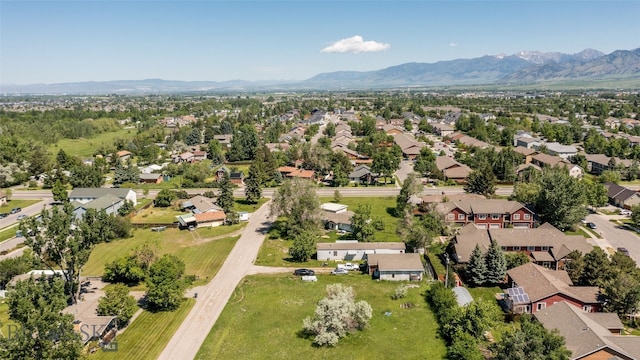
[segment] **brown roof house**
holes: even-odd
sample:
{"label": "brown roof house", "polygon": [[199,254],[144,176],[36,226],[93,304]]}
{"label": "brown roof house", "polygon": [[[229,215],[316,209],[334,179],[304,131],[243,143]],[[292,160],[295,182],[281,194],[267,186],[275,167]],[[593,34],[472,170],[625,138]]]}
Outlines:
{"label": "brown roof house", "polygon": [[640,195],[635,191],[631,189],[612,183],[608,183],[604,185],[607,189],[607,195],[611,203],[619,207],[629,209],[633,206],[640,204]]}
{"label": "brown roof house", "polygon": [[442,171],[445,178],[453,180],[459,183],[466,182],[466,178],[468,177],[472,170],[467,166],[458,162],[454,159],[446,156],[437,156],[435,163],[437,168]]}
{"label": "brown roof house", "polygon": [[367,254],[367,269],[370,275],[375,279],[397,281],[420,281],[423,279],[424,269],[420,254],[414,253],[402,254]]}
{"label": "brown roof house", "polygon": [[424,145],[416,140],[412,137],[402,133],[397,134],[393,134],[394,142],[397,145],[401,148],[404,157],[412,160],[416,158],[420,153],[420,151]]}
{"label": "brown roof house", "polygon": [[528,263],[507,271],[509,288],[505,289],[504,300],[509,310],[515,313],[528,313],[535,314],[558,302],[564,301],[587,312],[596,312],[601,311],[602,305],[598,286],[574,286],[566,271],[554,271],[532,263]]}
{"label": "brown roof house", "polygon": [[548,330],[557,330],[565,340],[565,346],[572,353],[570,360],[598,360],[602,359],[633,360],[640,359],[640,336],[622,336],[623,325],[615,313],[595,313],[587,312],[564,301],[561,301],[533,314],[535,318]]}
{"label": "brown roof house", "polygon": [[436,204],[433,209],[443,216],[446,223],[465,225],[465,224],[472,223],[478,227],[489,228],[503,228],[511,226],[514,227],[529,228],[533,227],[535,215],[532,211],[523,204],[519,202],[500,199],[476,199],[470,198],[462,200]]}

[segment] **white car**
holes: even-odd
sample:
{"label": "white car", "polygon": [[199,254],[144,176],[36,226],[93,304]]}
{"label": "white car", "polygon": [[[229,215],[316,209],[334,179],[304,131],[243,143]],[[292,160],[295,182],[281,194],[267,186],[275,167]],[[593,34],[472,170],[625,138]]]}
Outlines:
{"label": "white car", "polygon": [[629,210],[625,209],[621,209],[619,212],[620,215],[626,216],[630,217],[632,214],[633,213]]}
{"label": "white car", "polygon": [[345,265],[340,265],[338,266],[347,270],[359,270],[359,266],[358,264],[348,263],[343,264]]}
{"label": "white car", "polygon": [[348,270],[346,268],[342,267],[338,267],[331,271],[331,274],[334,275],[343,275],[348,274]]}

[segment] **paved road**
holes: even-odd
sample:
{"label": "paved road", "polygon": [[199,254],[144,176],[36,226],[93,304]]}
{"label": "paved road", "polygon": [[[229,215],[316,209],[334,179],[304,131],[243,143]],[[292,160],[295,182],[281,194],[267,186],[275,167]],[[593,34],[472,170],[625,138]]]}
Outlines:
{"label": "paved road", "polygon": [[193,359],[240,281],[248,274],[255,270],[253,263],[265,236],[260,229],[266,226],[270,226],[271,222],[267,220],[270,202],[268,202],[252,214],[242,235],[229,255],[218,273],[209,284],[203,287],[203,291],[199,293],[196,303],[163,351],[159,358],[168,360],[183,359]]}
{"label": "paved road", "polygon": [[399,178],[401,183],[404,183],[409,173],[413,172],[413,161],[411,160],[401,160],[399,168],[396,172],[397,177]]}
{"label": "paved road", "polygon": [[640,237],[635,233],[631,231],[619,228],[617,225],[609,221],[612,217],[610,216],[598,214],[589,214],[586,219],[588,221],[596,224],[596,231],[603,236],[603,237],[610,245],[614,250],[618,247],[625,247],[629,252],[631,257],[640,265]]}

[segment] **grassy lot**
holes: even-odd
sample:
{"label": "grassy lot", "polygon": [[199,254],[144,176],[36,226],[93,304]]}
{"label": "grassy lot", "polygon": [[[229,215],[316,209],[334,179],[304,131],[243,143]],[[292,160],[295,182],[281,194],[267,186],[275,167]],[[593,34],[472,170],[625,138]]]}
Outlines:
{"label": "grassy lot", "polygon": [[16,226],[12,227],[8,227],[0,231],[0,243],[11,238],[15,237],[16,233],[17,230],[18,232],[18,227]]}
{"label": "grassy lot", "polygon": [[497,287],[483,287],[467,288],[474,299],[482,299],[489,302],[496,302],[495,293],[503,293],[502,288],[495,286]]}
{"label": "grassy lot", "polygon": [[111,146],[116,138],[130,139],[134,137],[136,133],[136,129],[121,129],[117,131],[102,133],[92,138],[86,139],[63,139],[52,145],[48,149],[51,155],[54,159],[60,149],[64,150],[69,155],[84,157],[91,157],[95,151],[103,145]]}
{"label": "grassy lot", "polygon": [[[590,238],[591,236],[589,233],[581,228],[579,228],[575,231],[572,231],[568,230],[564,232],[567,235],[581,235],[587,238]],[[598,236],[598,234],[594,234],[597,236]]]}
{"label": "grassy lot", "polygon": [[32,205],[41,201],[42,200],[18,200],[15,199],[8,201],[6,205],[0,206],[0,213],[8,213],[11,209],[16,208],[24,208],[28,206]]}
{"label": "grassy lot", "polygon": [[[398,283],[372,281],[368,275],[349,274],[344,276],[319,275],[317,283],[305,283],[292,276],[276,275],[249,276],[238,287],[200,349],[196,359],[392,359],[443,359],[446,350],[444,344],[437,334],[437,322],[422,295],[428,285],[422,283],[419,288],[411,288],[407,297],[402,300],[391,300],[391,296]],[[373,316],[368,329],[350,335],[340,341],[337,346],[319,348],[312,345],[312,341],[299,335],[304,318],[313,315],[317,301],[324,297],[326,284],[339,282],[353,287],[356,293],[356,301],[365,300],[373,307]],[[406,309],[401,308],[402,303],[413,303],[414,307]],[[391,312],[390,316],[385,316],[385,312]]]}
{"label": "grassy lot", "polygon": [[94,355],[89,356],[88,358],[97,360],[106,359],[135,359],[140,360],[147,359],[152,360],[158,357],[175,332],[189,312],[195,303],[195,299],[187,299],[175,312],[164,312],[152,313],[145,311],[127,328],[125,332],[117,337],[118,348],[118,352],[104,352],[100,350]]}
{"label": "grassy lot", "polygon": [[[348,210],[355,211],[359,204],[370,204],[372,209],[372,216],[377,217],[382,220],[385,226],[384,230],[377,232],[374,241],[389,242],[399,241],[399,237],[396,233],[397,226],[400,219],[392,216],[390,213],[396,206],[396,198],[392,196],[388,196],[386,197],[369,197],[365,198],[361,197],[343,197],[339,203],[341,204],[348,205]],[[333,202],[333,197],[321,197],[320,199],[321,203],[329,202]]]}
{"label": "grassy lot", "polygon": [[172,207],[149,207],[131,218],[131,223],[152,223],[150,224],[163,223],[169,224],[177,222],[176,216],[186,214],[184,212],[177,210]]}
{"label": "grassy lot", "polygon": [[[153,232],[147,229],[136,229],[132,238],[118,240],[108,243],[103,243],[96,246],[82,272],[82,276],[101,276],[104,270],[104,265],[130,253],[138,247],[147,244],[156,250],[156,254],[173,254],[179,257],[185,262],[187,274],[199,276],[200,280],[193,285],[203,284],[209,279],[213,278],[240,236],[225,237],[235,231],[241,230],[246,224],[237,224],[239,225],[210,228],[201,228],[192,232],[175,229],[168,229],[162,232]],[[224,237],[219,240],[205,241],[203,240],[214,237]]]}
{"label": "grassy lot", "polygon": [[253,204],[246,201],[246,198],[236,198],[234,204],[234,210],[238,212],[247,212],[251,213],[256,211],[259,208],[265,203],[269,200],[266,198],[260,198],[257,204]]}
{"label": "grassy lot", "polygon": [[[4,334],[4,336],[8,336],[9,334],[9,325],[14,325],[14,323],[13,322],[9,320],[8,307],[8,306],[4,299],[0,299],[0,334]],[[13,332],[16,329],[12,329]]]}
{"label": "grassy lot", "polygon": [[154,199],[148,198],[141,198],[143,199],[138,199],[137,204],[135,207],[135,209],[139,209],[154,201]]}

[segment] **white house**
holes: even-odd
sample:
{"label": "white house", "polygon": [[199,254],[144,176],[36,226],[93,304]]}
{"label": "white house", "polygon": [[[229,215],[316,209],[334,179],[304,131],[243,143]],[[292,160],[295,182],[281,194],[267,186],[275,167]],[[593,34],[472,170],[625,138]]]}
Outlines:
{"label": "white house", "polygon": [[322,261],[331,260],[364,260],[368,254],[403,254],[407,248],[403,242],[362,242],[362,243],[355,241],[338,241],[334,243],[319,243],[316,245],[317,249],[317,259]]}
{"label": "white house", "polygon": [[414,253],[402,254],[367,254],[367,266],[369,274],[375,279],[397,281],[421,281],[424,273],[424,266],[421,259],[420,254]]}
{"label": "white house", "polygon": [[74,188],[69,195],[68,200],[77,202],[83,204],[87,203],[107,195],[112,195],[122,199],[131,201],[134,205],[137,205],[137,195],[132,189],[126,188]]}
{"label": "white house", "polygon": [[[576,147],[569,145],[563,145],[559,143],[555,142],[552,142],[543,144],[546,148],[548,153],[552,155],[558,156],[564,159],[567,159],[576,155],[578,151]],[[537,151],[540,146],[536,149]]]}

